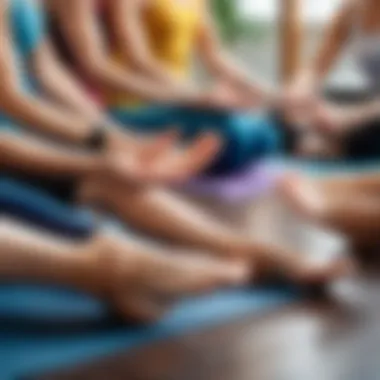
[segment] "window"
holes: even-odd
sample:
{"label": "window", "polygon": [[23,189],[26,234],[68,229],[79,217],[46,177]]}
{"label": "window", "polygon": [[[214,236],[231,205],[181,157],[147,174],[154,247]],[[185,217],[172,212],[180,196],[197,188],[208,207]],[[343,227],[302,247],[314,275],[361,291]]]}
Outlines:
{"label": "window", "polygon": [[245,28],[245,32],[241,35],[239,40],[234,44],[233,49],[236,55],[247,65],[252,68],[252,71],[271,83],[275,83],[278,78],[279,69],[278,65],[279,61],[278,40],[278,0],[237,0],[240,15],[242,22],[250,26]]}
{"label": "window", "polygon": [[[286,0],[235,0],[236,7],[240,22],[245,25],[238,37],[231,42],[231,48],[235,55],[262,77],[273,83],[278,81],[281,68],[281,56],[279,22],[279,11]],[[302,23],[301,45],[303,58],[310,58],[311,53],[315,53],[327,22],[343,0],[298,0],[300,19]],[[329,81],[334,87],[359,87],[363,85],[363,81],[356,69],[355,64],[348,49],[335,69],[331,74]]]}

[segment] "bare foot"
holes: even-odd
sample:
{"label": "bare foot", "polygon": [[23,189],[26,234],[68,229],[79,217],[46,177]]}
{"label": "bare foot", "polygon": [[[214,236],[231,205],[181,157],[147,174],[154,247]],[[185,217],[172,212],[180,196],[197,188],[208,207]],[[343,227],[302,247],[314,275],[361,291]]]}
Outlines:
{"label": "bare foot", "polygon": [[353,260],[349,256],[333,257],[321,261],[313,260],[319,258],[311,258],[306,254],[300,254],[291,261],[289,263],[289,277],[295,281],[302,284],[319,285],[327,284],[353,274],[355,267]]}
{"label": "bare foot", "polygon": [[173,301],[186,296],[208,292],[227,286],[237,286],[249,280],[250,272],[245,264],[221,260],[195,254],[168,254],[159,250],[150,250],[145,247],[129,247],[114,241],[106,241],[100,254],[100,268],[104,296],[110,301],[122,316],[142,321],[152,321],[162,316],[168,309]]}
{"label": "bare foot", "polygon": [[269,275],[270,277],[277,276],[291,282],[306,285],[324,285],[352,274],[355,268],[353,260],[348,255],[331,255],[323,257],[323,254],[311,256],[306,253],[291,253],[280,248],[266,246],[258,248],[257,253],[256,270],[258,275],[264,277]]}

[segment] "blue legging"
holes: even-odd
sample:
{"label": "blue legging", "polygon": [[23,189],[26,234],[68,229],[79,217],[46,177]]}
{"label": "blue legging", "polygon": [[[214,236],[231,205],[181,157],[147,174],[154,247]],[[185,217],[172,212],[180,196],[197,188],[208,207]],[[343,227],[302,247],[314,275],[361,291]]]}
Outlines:
{"label": "blue legging", "polygon": [[95,228],[95,221],[92,215],[85,210],[77,209],[64,204],[45,194],[41,191],[30,186],[12,179],[6,178],[0,178],[0,215],[10,216],[61,235],[76,238],[85,238],[90,236],[93,232]]}
{"label": "blue legging", "polygon": [[120,109],[111,111],[111,116],[121,123],[137,131],[156,132],[161,131],[166,128],[178,127],[186,139],[191,139],[205,131],[214,131],[220,134],[223,140],[223,150],[209,169],[207,174],[218,175],[225,175],[240,171],[261,158],[278,153],[281,149],[281,140],[275,121],[268,115],[253,115],[249,114],[214,111],[203,111],[191,109],[173,108],[158,106],[150,106],[137,109]]}

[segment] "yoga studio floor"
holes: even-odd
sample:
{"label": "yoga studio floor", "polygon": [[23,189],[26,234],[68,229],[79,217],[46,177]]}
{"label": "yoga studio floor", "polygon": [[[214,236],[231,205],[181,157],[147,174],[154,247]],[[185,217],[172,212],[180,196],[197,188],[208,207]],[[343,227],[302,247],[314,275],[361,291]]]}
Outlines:
{"label": "yoga studio floor", "polygon": [[379,380],[380,368],[379,356],[380,348],[380,314],[379,299],[380,281],[369,275],[351,282],[349,296],[343,292],[331,300],[307,300],[258,316],[251,316],[200,332],[186,335],[130,352],[118,354],[71,370],[39,377],[39,380],[69,380],[84,379],[99,380],[103,379],[154,380],[325,380]]}
{"label": "yoga studio floor", "polygon": [[[376,380],[380,379],[380,285],[380,273],[372,264],[371,271],[367,270],[352,279],[336,284],[324,296],[308,295],[296,289],[288,289],[283,285],[268,289],[256,288],[223,292],[182,306],[158,326],[134,329],[117,325],[94,325],[93,329],[69,326],[67,333],[58,336],[50,322],[50,331],[41,339],[29,331],[27,346],[35,352],[20,356],[17,369],[24,367],[17,378],[40,380],[116,380],[120,379],[137,380]],[[306,251],[318,255],[346,248],[346,240],[331,231],[323,231],[316,227],[307,225],[289,212],[274,195],[268,194],[251,204],[231,205],[213,203],[208,199],[197,200],[230,223],[241,228],[248,228],[260,238]],[[11,340],[9,346],[20,344],[20,338]],[[48,351],[38,356],[38,350]],[[84,356],[85,350],[93,352]]]}

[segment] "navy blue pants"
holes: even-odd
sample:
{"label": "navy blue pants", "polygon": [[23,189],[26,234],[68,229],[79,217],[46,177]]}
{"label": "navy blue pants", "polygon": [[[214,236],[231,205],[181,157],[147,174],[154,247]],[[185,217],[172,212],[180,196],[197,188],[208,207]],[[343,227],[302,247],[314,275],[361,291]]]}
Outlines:
{"label": "navy blue pants", "polygon": [[55,198],[46,192],[26,183],[7,177],[2,177],[0,180],[0,215],[12,217],[36,226],[41,227],[55,233],[74,238],[82,238],[89,237],[93,232],[95,228],[95,219],[93,215],[86,210],[71,206]]}

